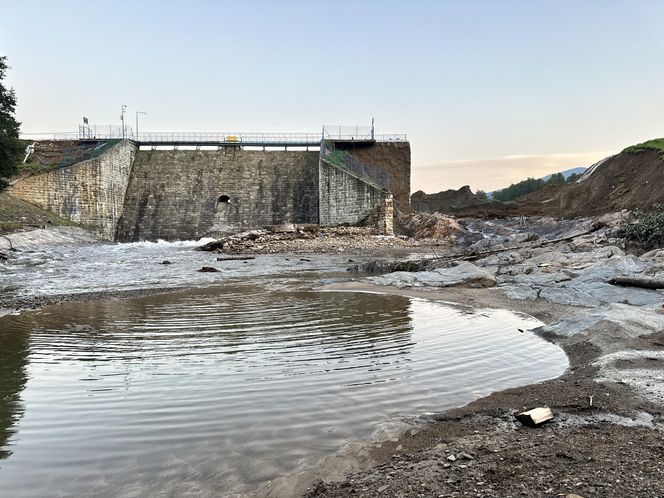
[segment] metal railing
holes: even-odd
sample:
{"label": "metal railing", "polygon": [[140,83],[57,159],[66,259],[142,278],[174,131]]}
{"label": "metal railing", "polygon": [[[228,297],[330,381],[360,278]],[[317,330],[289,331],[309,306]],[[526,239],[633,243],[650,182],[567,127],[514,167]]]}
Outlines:
{"label": "metal railing", "polygon": [[218,143],[246,145],[309,145],[318,146],[320,142],[320,137],[318,134],[296,133],[256,133],[234,132],[184,132],[180,133],[158,132],[141,132],[136,136],[132,134],[127,137],[140,143],[150,143],[154,144],[163,143],[177,143],[184,144],[189,143],[193,144],[202,143]]}
{"label": "metal railing", "polygon": [[407,141],[407,134],[376,134],[373,127],[369,126],[355,126],[333,125],[323,125],[322,138],[325,140],[359,142],[371,142],[375,141],[380,142]]}
{"label": "metal railing", "polygon": [[346,151],[342,150],[336,150],[333,144],[328,141],[322,141],[320,152],[322,159],[336,166],[346,170],[367,181],[374,184],[380,188],[387,190],[389,186],[389,175],[384,171],[368,164],[358,159]]}
{"label": "metal railing", "polygon": [[78,132],[32,133],[22,134],[21,138],[28,140],[107,140],[127,139],[146,144],[178,144],[182,145],[213,144],[229,144],[267,146],[319,146],[321,139],[336,141],[379,142],[404,142],[408,140],[406,134],[374,134],[371,127],[347,126],[323,127],[323,135],[311,133],[201,132],[141,132],[136,134],[132,128],[125,127],[124,134],[121,127],[110,125],[97,125],[93,126],[80,126]]}

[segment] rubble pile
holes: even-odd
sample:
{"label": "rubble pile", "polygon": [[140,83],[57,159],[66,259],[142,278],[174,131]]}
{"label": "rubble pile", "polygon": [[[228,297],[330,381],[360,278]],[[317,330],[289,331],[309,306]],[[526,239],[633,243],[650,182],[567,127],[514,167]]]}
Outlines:
{"label": "rubble pile", "polygon": [[199,248],[200,250],[231,254],[315,253],[374,252],[384,249],[405,248],[414,248],[420,245],[416,240],[400,237],[379,235],[377,230],[365,227],[322,227],[309,225],[305,226],[292,226],[255,230],[227,236],[209,243]]}
{"label": "rubble pile", "polygon": [[465,230],[455,218],[438,213],[413,213],[401,216],[398,220],[399,229],[405,235],[417,239],[440,239],[452,237],[456,237]]}

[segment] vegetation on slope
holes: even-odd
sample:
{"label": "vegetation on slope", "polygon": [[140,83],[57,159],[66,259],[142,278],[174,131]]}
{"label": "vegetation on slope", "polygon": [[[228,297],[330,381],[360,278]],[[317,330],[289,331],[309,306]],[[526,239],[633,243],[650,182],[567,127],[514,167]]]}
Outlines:
{"label": "vegetation on slope", "polygon": [[664,138],[658,138],[647,141],[625,148],[622,152],[627,153],[634,154],[638,154],[650,150],[654,150],[658,151],[664,155]]}
{"label": "vegetation on slope", "polygon": [[623,228],[625,238],[636,243],[644,248],[661,247],[664,242],[664,205],[657,205],[651,211],[644,213],[640,210],[636,210],[636,214],[638,218],[637,222],[624,225]]}
{"label": "vegetation on slope", "polygon": [[579,175],[572,175],[566,180],[562,173],[555,173],[549,177],[546,181],[542,179],[528,178],[515,184],[512,184],[507,188],[494,192],[493,197],[494,199],[502,201],[510,201],[522,196],[541,189],[542,188],[549,185],[558,185],[574,181]]}
{"label": "vegetation on slope", "polygon": [[5,192],[0,192],[0,234],[5,234],[20,230],[35,228],[40,228],[46,226],[77,225],[53,213],[42,209],[29,203],[14,197]]}

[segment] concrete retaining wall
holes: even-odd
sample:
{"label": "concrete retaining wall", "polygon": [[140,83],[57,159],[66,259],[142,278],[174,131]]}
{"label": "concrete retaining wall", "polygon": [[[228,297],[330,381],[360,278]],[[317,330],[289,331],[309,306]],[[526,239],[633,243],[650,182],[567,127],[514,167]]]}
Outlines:
{"label": "concrete retaining wall", "polygon": [[11,195],[53,212],[64,218],[80,224],[102,238],[110,240],[115,239],[117,223],[121,216],[133,160],[136,153],[136,146],[128,140],[120,143],[99,157],[63,168],[27,177],[21,179],[8,190]]}
{"label": "concrete retaining wall", "polygon": [[263,226],[287,223],[318,223],[318,152],[300,151],[250,151],[230,148],[217,151],[184,151],[173,150],[139,151],[136,157],[117,234],[117,241],[198,239],[204,236],[215,236]]}

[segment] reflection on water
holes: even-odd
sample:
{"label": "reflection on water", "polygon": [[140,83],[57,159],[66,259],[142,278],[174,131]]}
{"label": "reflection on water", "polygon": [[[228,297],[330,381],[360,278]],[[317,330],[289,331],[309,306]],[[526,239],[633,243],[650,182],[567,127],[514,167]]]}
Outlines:
{"label": "reflection on water", "polygon": [[[496,310],[470,312],[407,297],[349,293],[279,292],[248,286],[200,290],[133,300],[69,305],[0,319],[2,385],[9,398],[3,398],[0,443],[6,459],[0,462],[0,488],[10,496],[80,495],[115,496],[195,494],[209,496],[251,492],[266,481],[312,467],[321,458],[341,449],[346,442],[370,437],[388,417],[447,409],[493,390],[559,375],[567,365],[562,351],[534,336],[516,331],[538,325],[535,320]],[[25,414],[17,424],[21,405]]]}
{"label": "reflection on water", "polygon": [[12,446],[9,442],[10,437],[14,434],[16,425],[23,412],[20,395],[25,386],[27,378],[26,367],[28,360],[28,335],[22,333],[18,334],[13,334],[8,331],[2,332],[2,326],[0,326],[0,469],[2,465],[1,460],[12,454]]}

